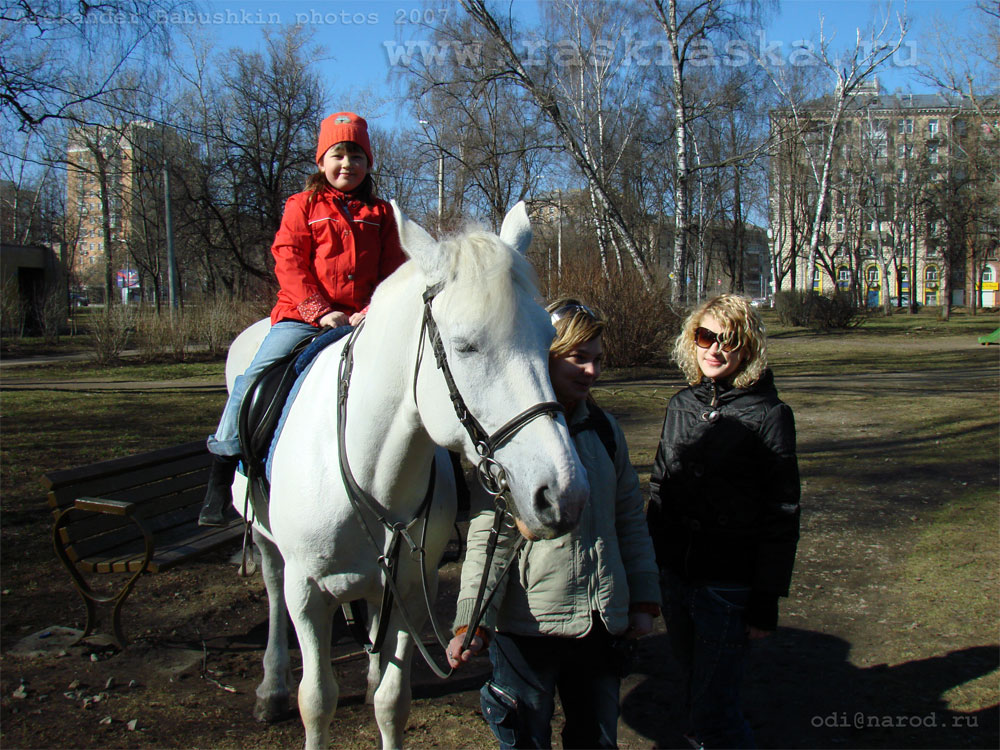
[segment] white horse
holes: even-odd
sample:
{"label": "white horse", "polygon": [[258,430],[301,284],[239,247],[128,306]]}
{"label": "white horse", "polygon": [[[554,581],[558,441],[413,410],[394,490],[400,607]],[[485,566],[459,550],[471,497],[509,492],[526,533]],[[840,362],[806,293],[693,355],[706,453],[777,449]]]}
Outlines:
{"label": "white horse", "polygon": [[[550,539],[575,526],[590,489],[562,416],[556,414],[546,355],[555,330],[538,301],[530,266],[523,256],[532,232],[522,203],[506,216],[500,236],[474,231],[438,244],[394,205],[402,245],[411,260],[380,285],[353,345],[353,367],[345,410],[344,446],[350,476],[382,507],[385,524],[351,501],[338,458],[338,370],[342,365],[343,339],[320,353],[305,377],[273,451],[270,509],[258,509],[255,530],[269,602],[269,635],[254,716],[265,721],[287,714],[291,689],[285,612],[291,616],[301,650],[304,672],[297,692],[306,748],[327,748],[339,691],[329,659],[333,618],[340,604],[365,598],[370,614],[378,611],[384,585],[379,560],[396,529],[412,521],[423,500],[435,466],[436,478],[426,541],[425,569],[435,594],[437,566],[453,525],[455,510],[454,476],[444,448],[461,452],[476,465],[487,452],[494,476],[502,463],[517,517],[529,534]],[[410,707],[410,665],[414,640],[402,621],[407,612],[418,630],[427,618],[418,558],[405,543],[398,562],[397,586],[403,602],[392,609],[380,654],[371,656],[368,673],[383,747],[400,747]],[[247,330],[233,346],[227,368],[229,378],[246,367],[266,329],[266,323]],[[460,420],[445,376],[434,359],[435,328],[439,331],[440,355],[471,417]],[[233,489],[236,508],[242,509],[246,480],[238,474]],[[491,435],[477,449],[469,433],[477,428]],[[417,540],[422,532],[418,522],[408,533]],[[376,614],[369,628],[373,639],[379,622]]]}

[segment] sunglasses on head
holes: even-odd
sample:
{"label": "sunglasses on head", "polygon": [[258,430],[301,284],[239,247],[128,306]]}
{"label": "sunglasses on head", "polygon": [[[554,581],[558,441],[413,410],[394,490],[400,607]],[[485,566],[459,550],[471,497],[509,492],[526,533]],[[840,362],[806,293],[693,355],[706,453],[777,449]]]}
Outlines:
{"label": "sunglasses on head", "polygon": [[730,352],[737,347],[732,335],[720,334],[703,327],[699,327],[695,329],[694,337],[695,343],[699,348],[706,349],[710,348],[713,344],[718,342],[720,349],[724,352]]}
{"label": "sunglasses on head", "polygon": [[551,312],[550,317],[553,324],[564,318],[571,317],[581,313],[586,315],[597,321],[597,315],[588,307],[579,303],[569,303]]}

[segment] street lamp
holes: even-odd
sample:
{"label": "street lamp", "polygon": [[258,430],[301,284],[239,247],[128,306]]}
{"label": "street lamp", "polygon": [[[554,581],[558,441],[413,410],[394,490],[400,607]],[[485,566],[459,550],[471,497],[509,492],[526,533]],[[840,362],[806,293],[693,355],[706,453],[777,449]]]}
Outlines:
{"label": "street lamp", "polygon": [[[438,181],[437,212],[438,216],[437,221],[437,231],[439,239],[442,231],[443,215],[443,166],[444,154],[443,150],[437,142],[436,132],[433,141],[435,147],[438,151]],[[430,138],[427,132],[427,127],[431,124],[426,120],[419,120],[426,137]]]}

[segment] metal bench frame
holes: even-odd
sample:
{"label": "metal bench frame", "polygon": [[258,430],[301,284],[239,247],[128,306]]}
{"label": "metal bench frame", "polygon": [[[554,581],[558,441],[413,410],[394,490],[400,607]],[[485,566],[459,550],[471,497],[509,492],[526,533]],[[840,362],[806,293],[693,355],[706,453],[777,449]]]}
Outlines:
{"label": "metal bench frame", "polygon": [[[201,440],[155,451],[46,474],[43,478],[54,515],[53,538],[55,553],[66,568],[85,605],[87,616],[85,630],[76,643],[94,633],[98,622],[99,605],[110,604],[113,640],[120,649],[127,643],[121,624],[122,608],[142,574],[161,572],[241,538],[246,524],[239,518],[222,527],[200,527],[197,523],[212,458]],[[128,574],[126,581],[114,594],[101,594],[92,587],[85,574]]]}

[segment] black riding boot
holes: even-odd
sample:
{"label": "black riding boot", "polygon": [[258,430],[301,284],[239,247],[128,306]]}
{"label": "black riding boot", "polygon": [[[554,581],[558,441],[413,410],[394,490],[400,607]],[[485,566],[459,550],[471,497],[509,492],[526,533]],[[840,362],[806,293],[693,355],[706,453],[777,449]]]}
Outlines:
{"label": "black riding boot", "polygon": [[212,462],[208,482],[206,496],[199,518],[199,526],[223,526],[226,522],[223,514],[232,501],[231,488],[239,460],[239,456],[227,456],[215,455]]}

